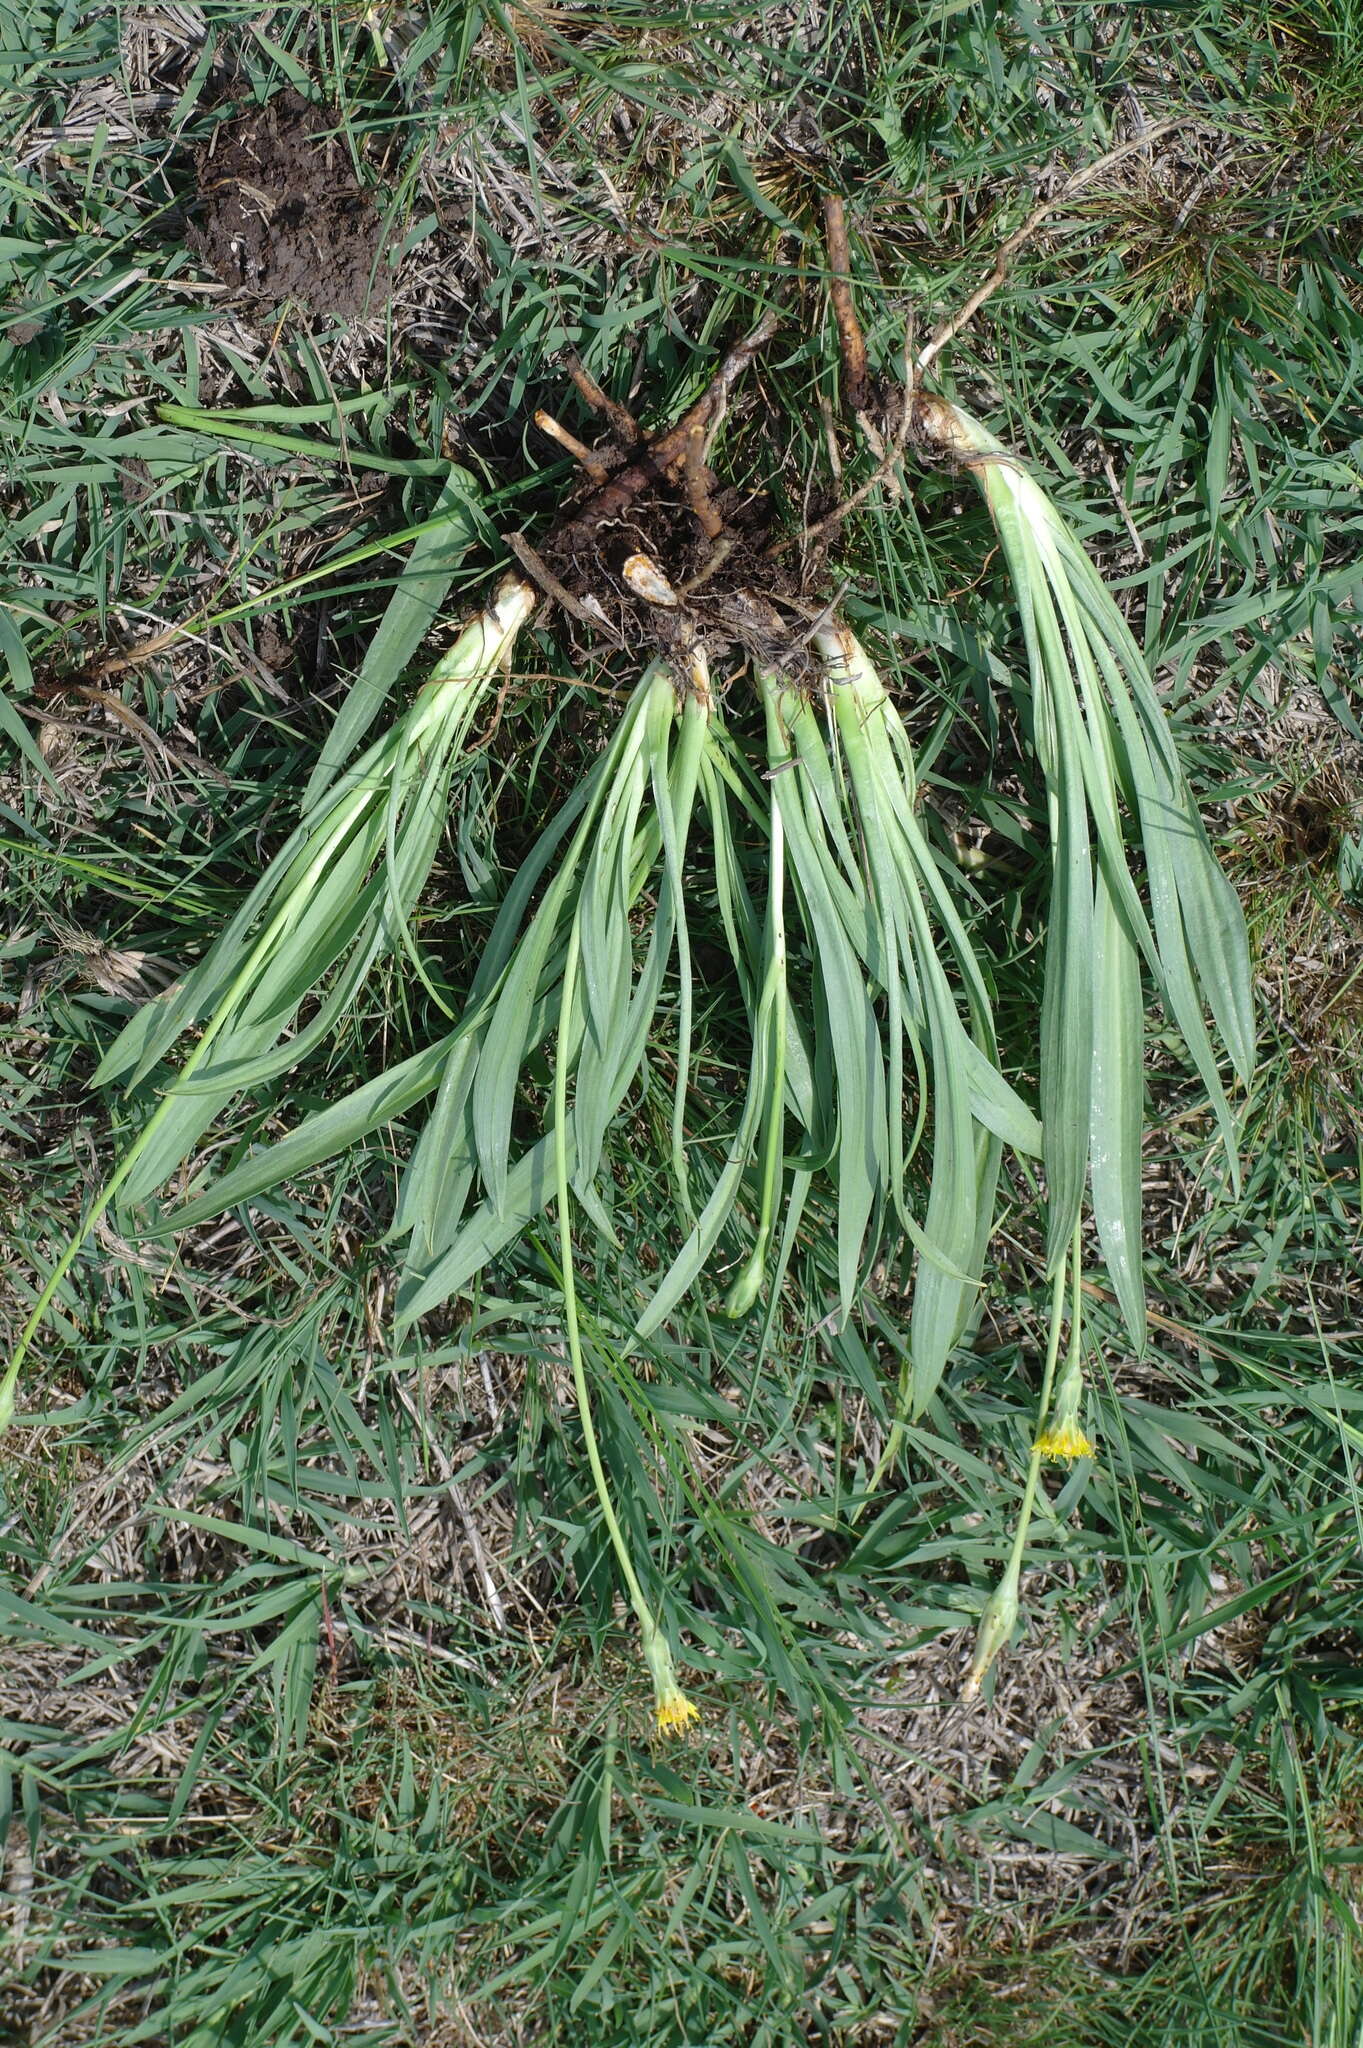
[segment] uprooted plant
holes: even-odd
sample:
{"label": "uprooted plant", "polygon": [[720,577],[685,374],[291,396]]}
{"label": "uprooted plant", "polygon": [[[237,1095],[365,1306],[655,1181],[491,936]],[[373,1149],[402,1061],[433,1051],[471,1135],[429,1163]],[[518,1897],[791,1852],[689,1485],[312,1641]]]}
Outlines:
{"label": "uprooted plant", "polygon": [[[648,438],[575,367],[580,386],[608,411],[620,445],[604,457],[539,417],[581,460],[591,488],[537,549],[514,541],[526,577],[506,581],[399,723],[308,809],[226,931],[184,982],[132,1017],[95,1077],[137,1087],[180,1045],[183,1063],[44,1286],[0,1389],[7,1408],[32,1335],[97,1219],[114,1200],[136,1209],[177,1174],[225,1105],[295,1066],[337,1026],[380,957],[400,949],[440,1001],[410,928],[477,708],[543,589],[584,629],[647,654],[609,741],[516,872],[446,1034],[236,1165],[150,1227],[171,1232],[258,1196],[432,1097],[400,1189],[392,1236],[404,1248],[397,1314],[405,1326],[465,1290],[547,1209],[557,1220],[566,1339],[592,1476],[653,1679],[660,1727],[683,1728],[694,1714],[623,1533],[596,1444],[574,1270],[575,1218],[612,1240],[605,1138],[664,1036],[675,1074],[666,1159],[676,1229],[669,1262],[633,1307],[633,1337],[645,1339],[699,1291],[740,1317],[766,1292],[769,1317],[816,1178],[830,1185],[836,1218],[837,1314],[848,1317],[886,1233],[903,1233],[915,1251],[908,1368],[877,1481],[895,1457],[901,1425],[928,1403],[981,1298],[1004,1147],[1045,1164],[1053,1312],[1036,1441],[1013,1558],[985,1614],[968,1684],[973,1688],[1016,1621],[1018,1575],[1041,1458],[1085,1455],[1079,1280],[1086,1187],[1103,1259],[1134,1341],[1142,1341],[1140,1158],[1146,968],[1234,1149],[1234,1132],[1207,1014],[1242,1080],[1254,1056],[1247,953],[1237,902],[1215,864],[1147,668],[1109,592],[1037,482],[987,430],[946,399],[902,392],[896,443],[969,471],[987,498],[1011,572],[1030,669],[1023,710],[1046,784],[1053,876],[1039,1045],[1039,1117],[1003,1078],[992,1015],[990,978],[919,816],[915,751],[890,691],[849,629],[780,585],[752,508],[721,487],[708,459],[732,392],[775,328],[769,316],[674,427]],[[688,1134],[689,1103],[704,1090],[692,1040],[696,985],[686,900],[702,868],[723,930],[751,1054],[725,1142],[698,1144]],[[751,712],[732,681],[721,704],[710,681],[715,649],[738,650],[753,682]],[[528,1133],[526,1070],[546,1053],[553,1072]],[[765,890],[754,886],[753,841],[764,849]]]}

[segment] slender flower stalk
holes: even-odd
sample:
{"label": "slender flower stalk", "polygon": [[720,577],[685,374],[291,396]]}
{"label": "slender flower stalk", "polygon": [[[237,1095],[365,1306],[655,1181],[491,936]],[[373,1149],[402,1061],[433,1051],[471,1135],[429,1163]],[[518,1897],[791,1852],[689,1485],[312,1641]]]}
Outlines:
{"label": "slender flower stalk", "polygon": [[644,1593],[614,1503],[594,1425],[580,1328],[574,1267],[570,1173],[568,1082],[573,1024],[582,956],[582,921],[578,913],[569,939],[560,1000],[558,1044],[553,1090],[553,1153],[565,1332],[579,1416],[591,1476],[611,1544],[639,1625],[644,1657],[654,1685],[657,1729],[664,1734],[682,1733],[700,1712],[677,1685],[671,1649]]}
{"label": "slender flower stalk", "polygon": [[[1082,1393],[1082,1249],[1080,1231],[1076,1228],[1065,1262],[1054,1277],[1047,1351],[1037,1411],[1046,1422],[1035,1438],[1030,1455],[1017,1526],[1004,1572],[981,1615],[972,1662],[961,1693],[966,1701],[978,1695],[983,1678],[1010,1637],[1017,1620],[1021,1569],[1042,1462],[1048,1458],[1070,1459],[1092,1455],[1093,1447],[1078,1426],[1078,1408]],[[1066,1359],[1057,1381],[1056,1370],[1065,1315],[1067,1279],[1072,1281]]]}
{"label": "slender flower stalk", "polygon": [[[555,1067],[555,1195],[559,1217],[559,1264],[563,1278],[563,1324],[587,1463],[609,1539],[639,1628],[645,1661],[651,1675],[658,1735],[682,1735],[691,1721],[700,1719],[700,1710],[678,1686],[669,1645],[645,1594],[622,1530],[591,1412],[591,1401],[577,1309],[577,1281],[573,1272],[573,1220],[567,1139],[567,1060],[560,1056]],[[577,991],[580,946],[571,943],[563,984],[563,1014],[569,1019]]]}
{"label": "slender flower stalk", "polygon": [[[1043,1456],[1039,1444],[1032,1445],[1016,1528],[1002,1577],[987,1602],[978,1625],[974,1653],[960,1696],[967,1702],[978,1696],[984,1678],[1011,1635],[1018,1616],[1021,1571]],[[1076,1230],[1067,1259],[1053,1278],[1048,1344],[1038,1407],[1043,1416],[1048,1410],[1058,1357],[1064,1320],[1067,1276],[1071,1260],[1076,1274],[1075,1289],[1077,1298],[1080,1249],[1079,1235]]]}

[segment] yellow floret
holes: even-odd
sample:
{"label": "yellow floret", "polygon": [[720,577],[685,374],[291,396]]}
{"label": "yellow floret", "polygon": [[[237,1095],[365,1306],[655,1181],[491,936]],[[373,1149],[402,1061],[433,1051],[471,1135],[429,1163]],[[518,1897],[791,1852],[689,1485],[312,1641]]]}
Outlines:
{"label": "yellow floret", "polygon": [[1093,1444],[1073,1420],[1063,1418],[1043,1431],[1037,1440],[1034,1448],[1043,1457],[1062,1460],[1071,1460],[1095,1454]]}
{"label": "yellow floret", "polygon": [[656,1699],[656,1717],[658,1732],[667,1735],[684,1734],[692,1722],[700,1720],[700,1710],[680,1689],[673,1685],[660,1690]]}

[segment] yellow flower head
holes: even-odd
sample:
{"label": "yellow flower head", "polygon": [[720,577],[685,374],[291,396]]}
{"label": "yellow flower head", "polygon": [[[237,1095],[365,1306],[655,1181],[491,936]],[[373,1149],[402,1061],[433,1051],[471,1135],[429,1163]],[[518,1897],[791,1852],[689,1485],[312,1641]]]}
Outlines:
{"label": "yellow flower head", "polygon": [[1034,1446],[1037,1453],[1044,1457],[1059,1460],[1070,1460],[1094,1455],[1094,1446],[1072,1417],[1057,1417],[1055,1421],[1042,1431]]}
{"label": "yellow flower head", "polygon": [[654,1623],[650,1614],[643,1623],[642,1646],[654,1687],[657,1732],[663,1735],[683,1735],[692,1722],[700,1719],[700,1710],[683,1692],[677,1683],[670,1646],[665,1635]]}
{"label": "yellow flower head", "polygon": [[674,1684],[658,1691],[655,1702],[657,1731],[663,1735],[680,1735],[686,1732],[691,1723],[700,1719],[700,1709]]}
{"label": "yellow flower head", "polygon": [[1067,1359],[1058,1381],[1045,1424],[1034,1444],[1035,1453],[1044,1458],[1068,1461],[1094,1455],[1094,1446],[1080,1425],[1079,1418],[1084,1392],[1083,1370],[1079,1349],[1075,1345]]}

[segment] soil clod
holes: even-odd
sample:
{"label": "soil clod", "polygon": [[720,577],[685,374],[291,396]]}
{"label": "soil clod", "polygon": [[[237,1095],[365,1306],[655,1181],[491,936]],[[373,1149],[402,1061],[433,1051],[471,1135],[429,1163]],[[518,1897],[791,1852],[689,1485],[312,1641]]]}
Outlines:
{"label": "soil clod", "polygon": [[292,301],[313,312],[356,318],[378,309],[388,296],[387,268],[382,267],[385,227],[374,201],[356,180],[345,142],[335,133],[336,119],[325,109],[309,105],[299,94],[286,90],[263,107],[219,129],[197,154],[198,216],[189,231],[189,244],[218,278],[253,299],[277,306]]}

